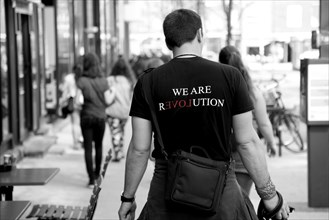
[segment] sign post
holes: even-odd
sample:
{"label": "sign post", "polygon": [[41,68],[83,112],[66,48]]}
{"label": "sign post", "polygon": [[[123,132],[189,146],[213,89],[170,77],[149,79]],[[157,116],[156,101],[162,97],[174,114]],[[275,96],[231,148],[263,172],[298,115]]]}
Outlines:
{"label": "sign post", "polygon": [[307,126],[308,165],[308,205],[311,207],[329,207],[329,169],[329,90],[329,59],[322,59],[312,60],[306,59],[301,61],[301,67],[300,71],[301,75],[300,93],[301,115]]}

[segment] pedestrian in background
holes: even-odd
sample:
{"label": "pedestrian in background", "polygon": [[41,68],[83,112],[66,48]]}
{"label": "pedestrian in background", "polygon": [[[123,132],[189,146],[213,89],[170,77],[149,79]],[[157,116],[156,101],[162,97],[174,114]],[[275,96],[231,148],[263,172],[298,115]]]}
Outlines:
{"label": "pedestrian in background", "polygon": [[[266,103],[264,98],[260,90],[254,85],[247,69],[243,62],[240,52],[233,46],[226,46],[220,51],[219,56],[219,62],[225,64],[230,65],[238,69],[241,74],[246,82],[249,96],[254,106],[254,110],[252,112],[253,119],[253,123],[255,130],[260,132],[261,136],[265,139],[267,147],[264,151],[268,151],[269,156],[275,156],[275,143],[272,126],[267,113],[266,108]],[[238,182],[244,191],[249,195],[253,182],[247,170],[244,165],[238,152],[237,151],[237,144],[232,134],[232,143],[233,151],[232,156],[235,161],[235,171]]]}
{"label": "pedestrian in background", "polygon": [[129,116],[129,111],[131,103],[133,87],[136,81],[135,75],[129,63],[121,55],[116,62],[113,67],[110,75],[107,79],[110,88],[114,88],[116,92],[114,100],[112,104],[106,109],[107,119],[111,133],[113,150],[114,154],[112,161],[116,162],[120,162],[121,159],[124,158],[124,154],[123,150],[124,144],[124,132],[125,126]]}
{"label": "pedestrian in background", "polygon": [[[231,154],[230,135],[233,127],[239,152],[247,169],[255,183],[259,195],[265,205],[266,209],[271,211],[278,207],[275,217],[279,219],[288,219],[289,207],[278,194],[267,170],[266,159],[262,148],[262,144],[252,126],[252,113],[253,105],[249,97],[246,83],[237,69],[201,58],[201,54],[204,40],[201,17],[193,11],[184,9],[174,11],[167,15],[163,23],[163,29],[167,46],[173,53],[173,59],[150,72],[144,74],[139,78],[135,87],[130,114],[132,118],[132,136],[127,155],[124,189],[121,198],[122,203],[118,213],[120,219],[134,219],[136,207],[135,196],[137,189],[146,169],[150,152],[153,120],[148,102],[145,98],[145,88],[150,88],[151,94],[158,123],[165,149],[168,155],[179,149],[187,151],[194,145],[199,146],[209,154],[213,160],[222,161],[230,161]],[[258,219],[250,200],[241,190],[236,180],[233,164],[230,165],[225,178],[225,186],[222,193],[220,202],[216,207],[216,214],[209,215],[168,205],[165,196],[168,164],[156,137],[155,140],[155,148],[153,154],[155,158],[155,168],[150,186],[148,197],[139,219],[177,220],[184,219],[216,220],[221,219],[229,220],[238,219]],[[180,103],[191,103],[191,105],[172,105],[173,100],[180,100]],[[213,104],[206,101],[208,98],[214,100]]]}
{"label": "pedestrian in background", "polygon": [[[105,128],[106,115],[105,111],[106,107],[112,103],[115,95],[115,91],[109,88],[107,81],[102,71],[97,55],[93,53],[89,53],[83,56],[83,71],[82,76],[78,78],[77,84],[83,95],[83,103],[80,115],[81,120],[80,124],[84,141],[83,143],[85,154],[84,153],[86,166],[89,179],[88,186],[93,187],[95,180],[100,175],[102,159],[102,145]],[[95,159],[93,163],[93,145],[94,143],[95,155]]]}
{"label": "pedestrian in background", "polygon": [[146,69],[152,68],[156,68],[164,64],[164,62],[161,58],[155,57],[151,58],[147,61]]}
{"label": "pedestrian in background", "polygon": [[136,78],[138,78],[143,72],[146,68],[147,63],[149,59],[149,58],[146,54],[143,54],[139,55],[132,60],[131,61],[132,68],[135,74]]}
{"label": "pedestrian in background", "polygon": [[[61,86],[62,93],[61,97],[59,101],[61,108],[62,109],[66,109],[66,112],[62,110],[62,117],[65,118],[69,116],[71,124],[71,128],[73,141],[73,149],[79,149],[80,147],[80,143],[82,143],[82,136],[80,126],[80,115],[79,117],[80,108],[77,104],[77,100],[79,96],[78,94],[80,94],[77,87],[76,82],[77,74],[78,76],[81,71],[81,67],[77,64],[73,66],[72,72],[65,74],[62,85]],[[67,111],[67,106],[70,99],[72,99],[72,111],[68,112]]]}

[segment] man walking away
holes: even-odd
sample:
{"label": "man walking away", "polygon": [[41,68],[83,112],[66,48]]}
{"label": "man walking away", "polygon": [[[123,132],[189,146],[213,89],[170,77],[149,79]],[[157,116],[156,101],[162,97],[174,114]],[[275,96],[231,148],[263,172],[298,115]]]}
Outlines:
{"label": "man walking away", "polygon": [[[118,213],[120,219],[134,219],[136,204],[134,200],[135,194],[147,166],[150,151],[153,121],[143,88],[150,88],[151,94],[158,123],[166,152],[170,156],[172,152],[181,149],[187,151],[194,145],[200,146],[210,155],[212,160],[223,161],[230,161],[232,151],[229,142],[233,129],[239,153],[256,186],[257,191],[267,210],[271,211],[277,208],[276,219],[288,219],[289,208],[277,192],[268,172],[262,144],[252,126],[252,114],[253,106],[248,94],[246,84],[237,69],[201,58],[202,47],[204,42],[202,25],[200,16],[192,10],[180,9],[172,12],[165,17],[163,28],[167,46],[173,53],[173,59],[167,63],[140,77],[135,87],[130,114],[132,118],[132,136],[127,155],[124,189],[121,198],[122,203]],[[155,158],[155,169],[150,187],[147,201],[138,219],[165,220],[187,219],[208,220],[258,219],[251,203],[247,195],[243,193],[237,182],[232,162],[227,174],[221,200],[216,208],[216,213],[212,215],[206,215],[169,205],[165,198],[167,163],[159,145],[157,132],[155,132],[155,148],[151,155]],[[284,202],[278,206],[279,201]]]}

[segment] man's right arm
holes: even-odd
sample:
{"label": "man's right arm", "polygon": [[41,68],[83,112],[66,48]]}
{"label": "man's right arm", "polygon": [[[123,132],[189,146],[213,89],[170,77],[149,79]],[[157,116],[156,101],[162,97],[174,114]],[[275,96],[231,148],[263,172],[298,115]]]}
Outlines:
{"label": "man's right arm", "polygon": [[[142,118],[136,117],[132,117],[132,136],[130,144],[128,149],[126,161],[125,176],[125,181],[123,195],[128,198],[134,198],[139,184],[145,172],[147,165],[150,152],[151,141],[152,135],[152,126],[150,121]],[[133,219],[135,214],[136,207],[136,203],[122,202],[118,213],[120,220]]]}
{"label": "man's right arm", "polygon": [[152,126],[150,121],[145,119],[136,117],[132,117],[132,136],[130,144],[128,149],[126,162],[125,177],[124,193],[129,197],[135,196],[136,191],[146,169],[150,153],[152,133]]}
{"label": "man's right arm", "polygon": [[[270,176],[268,172],[266,160],[262,144],[255,131],[252,125],[252,115],[251,111],[245,113],[239,114],[233,116],[233,128],[235,136],[236,141],[238,145],[237,149],[246,168],[249,174],[253,180],[256,186],[256,188],[261,189],[267,186]],[[266,208],[271,211],[277,206],[279,197],[276,195],[273,197],[265,200],[263,199]],[[277,217],[279,219],[288,217],[287,213],[289,213],[289,207],[284,203],[280,211],[278,212]]]}

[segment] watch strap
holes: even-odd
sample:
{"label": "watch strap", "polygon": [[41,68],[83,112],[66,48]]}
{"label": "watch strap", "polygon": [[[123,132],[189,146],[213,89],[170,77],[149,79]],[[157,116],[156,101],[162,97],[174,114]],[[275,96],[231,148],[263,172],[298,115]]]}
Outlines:
{"label": "watch strap", "polygon": [[128,202],[133,203],[135,201],[135,197],[129,198],[124,196],[123,192],[121,195],[121,202]]}

